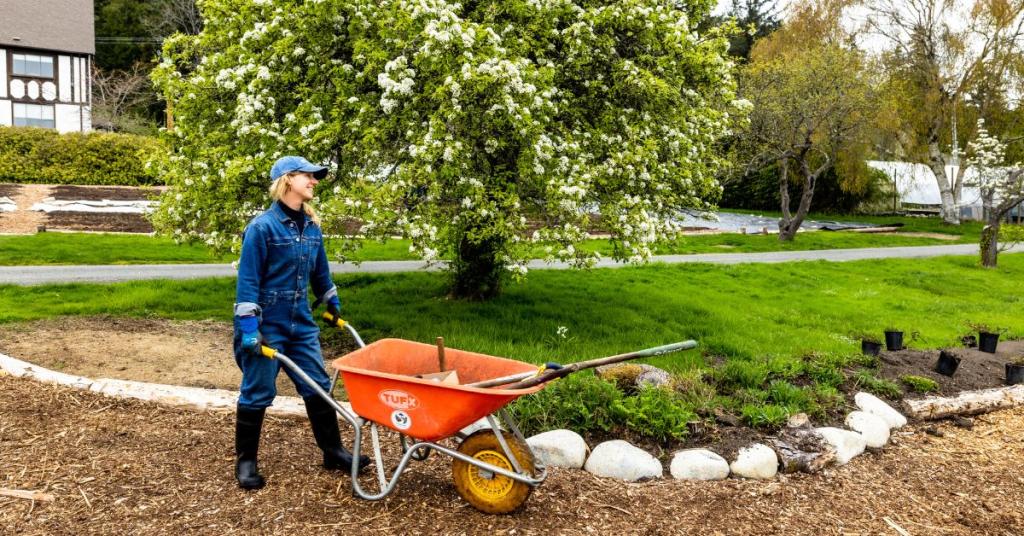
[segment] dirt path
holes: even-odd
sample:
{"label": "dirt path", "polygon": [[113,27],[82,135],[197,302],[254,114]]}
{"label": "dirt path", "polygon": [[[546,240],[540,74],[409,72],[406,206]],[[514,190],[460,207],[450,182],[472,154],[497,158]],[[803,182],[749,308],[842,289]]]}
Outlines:
{"label": "dirt path", "polygon": [[[242,376],[234,360],[232,346],[232,327],[230,323],[213,321],[179,321],[98,316],[94,317],[70,317],[0,325],[0,352],[50,369],[91,378],[109,378],[205,388],[237,389]],[[327,358],[344,354],[355,347],[351,340],[335,337],[325,343],[324,351]],[[283,373],[278,380],[278,391],[280,395],[297,396],[294,387]]]}
{"label": "dirt path", "polygon": [[17,211],[4,213],[0,213],[0,232],[5,233],[28,234],[35,233],[40,225],[44,224],[46,217],[46,213],[29,210],[32,205],[50,196],[52,187],[48,185],[30,184],[4,186],[15,186],[9,196],[17,205]]}
{"label": "dirt path", "polygon": [[45,491],[56,496],[52,503],[0,497],[0,526],[14,534],[293,534],[306,532],[416,534],[794,534],[896,534],[889,521],[911,534],[1018,535],[1024,532],[1024,478],[1019,465],[1024,456],[1024,408],[983,416],[971,431],[939,425],[943,437],[933,437],[913,428],[899,433],[883,453],[861,456],[848,465],[816,476],[804,475],[767,482],[731,480],[711,483],[690,483],[667,480],[636,484],[598,479],[581,472],[556,470],[519,513],[503,517],[482,516],[462,503],[451,484],[449,464],[435,458],[413,467],[392,497],[375,504],[352,499],[346,478],[324,472],[316,464],[316,451],[305,421],[270,418],[265,428],[261,462],[270,484],[261,492],[245,493],[236,488],[231,475],[232,415],[190,412],[134,401],[126,401],[0,376],[0,484],[2,488]]}

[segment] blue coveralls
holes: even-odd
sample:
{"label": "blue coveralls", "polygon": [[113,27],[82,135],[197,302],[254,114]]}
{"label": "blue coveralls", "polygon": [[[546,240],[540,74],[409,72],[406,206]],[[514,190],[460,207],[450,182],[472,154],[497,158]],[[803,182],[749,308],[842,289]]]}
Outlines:
{"label": "blue coveralls", "polygon": [[[331,278],[321,230],[306,215],[301,237],[295,223],[275,202],[268,210],[253,219],[244,231],[236,290],[234,334],[234,355],[242,374],[238,405],[251,409],[261,409],[271,405],[276,395],[276,378],[281,366],[277,361],[241,349],[241,332],[238,320],[240,316],[254,314],[261,319],[260,329],[265,344],[287,355],[325,390],[330,389],[330,380],[323,366],[319,338],[319,329],[312,316],[307,290],[310,285],[321,303],[338,294]],[[290,371],[285,369],[301,397],[315,396],[315,392]]]}

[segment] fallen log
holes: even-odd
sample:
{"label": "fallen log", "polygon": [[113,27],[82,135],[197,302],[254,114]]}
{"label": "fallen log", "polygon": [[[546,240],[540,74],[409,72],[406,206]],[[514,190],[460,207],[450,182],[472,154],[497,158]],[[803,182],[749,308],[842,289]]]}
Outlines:
{"label": "fallen log", "polygon": [[793,473],[798,472],[815,473],[830,465],[835,464],[836,454],[835,449],[819,434],[809,429],[785,429],[778,437],[769,439],[767,441],[779,458],[783,473]]}
{"label": "fallen log", "polygon": [[954,397],[941,397],[935,396],[918,399],[912,399],[904,400],[903,404],[906,414],[913,418],[924,420],[931,420],[962,415],[975,415],[1012,407],[1024,404],[1024,384],[1011,386],[964,392]]}
{"label": "fallen log", "polygon": [[0,496],[3,496],[28,500],[49,502],[54,500],[54,495],[47,493],[34,491],[0,488]]}

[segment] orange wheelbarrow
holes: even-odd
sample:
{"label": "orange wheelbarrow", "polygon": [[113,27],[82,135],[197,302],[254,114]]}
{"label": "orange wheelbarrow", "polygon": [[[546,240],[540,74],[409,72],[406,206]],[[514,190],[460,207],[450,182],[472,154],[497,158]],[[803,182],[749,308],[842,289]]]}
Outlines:
{"label": "orange wheelbarrow", "polygon": [[[370,501],[383,499],[394,490],[401,475],[412,460],[424,461],[433,450],[453,458],[453,478],[458,493],[475,508],[485,513],[500,514],[512,512],[524,503],[533,489],[546,479],[547,469],[534,455],[514,418],[503,407],[518,397],[538,392],[547,381],[593,365],[661,354],[695,347],[696,343],[689,341],[563,367],[551,363],[542,367],[514,360],[454,349],[445,350],[447,369],[456,371],[460,384],[448,384],[415,376],[438,371],[438,352],[436,346],[400,339],[383,339],[366,346],[353,327],[325,312],[324,318],[337,327],[346,327],[361,348],[333,361],[335,382],[339,373],[347,391],[352,411],[339,404],[286,356],[269,347],[262,346],[263,355],[280,361],[320,395],[353,427],[355,432],[353,458],[359,458],[364,428],[368,428],[373,451],[371,456],[377,479],[377,492],[364,490],[358,479],[358,464],[353,464],[351,480],[354,495]],[[386,475],[380,439],[380,426],[398,432],[402,455],[390,478]],[[488,426],[466,435],[461,431],[484,418]],[[438,443],[447,437],[460,440],[456,450]]]}

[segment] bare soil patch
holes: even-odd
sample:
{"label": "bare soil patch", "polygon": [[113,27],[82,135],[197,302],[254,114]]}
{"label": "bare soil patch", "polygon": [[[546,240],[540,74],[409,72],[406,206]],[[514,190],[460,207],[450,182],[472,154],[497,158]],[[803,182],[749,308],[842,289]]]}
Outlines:
{"label": "bare soil patch", "polygon": [[[1017,535],[1024,532],[1024,481],[1018,467],[1024,453],[1024,407],[980,417],[971,431],[940,424],[935,438],[914,427],[898,433],[882,453],[862,455],[846,466],[815,475],[801,475],[769,481],[730,480],[700,483],[665,480],[635,484],[596,478],[584,472],[555,470],[516,514],[498,517],[480,514],[463,503],[453,488],[448,460],[435,457],[412,466],[390,498],[372,503],[352,498],[347,477],[322,471],[308,424],[298,419],[267,418],[261,448],[261,468],[270,483],[258,492],[241,492],[232,480],[233,418],[232,414],[193,412],[0,376],[0,488],[51,492],[56,500],[42,503],[0,496],[0,525],[11,534],[294,534],[307,532],[417,534],[785,534],[790,535],[895,534],[892,523],[915,535]],[[351,442],[349,430],[342,426],[344,441]]]}
{"label": "bare soil patch", "polygon": [[93,201],[106,200],[128,201],[135,200],[151,200],[160,194],[161,188],[151,187],[91,186],[69,185],[58,185],[53,187],[51,196],[59,200],[89,200]]}
{"label": "bare soil patch", "polygon": [[45,224],[48,229],[100,232],[151,233],[155,230],[152,225],[142,214],[126,213],[74,212],[66,211],[56,211],[45,215]]}
{"label": "bare soil patch", "polygon": [[[952,348],[946,349],[961,358],[961,363],[952,377],[937,373],[934,369],[939,356],[939,350],[907,349],[895,352],[882,352],[879,357],[881,363],[880,376],[898,383],[903,375],[913,375],[926,377],[936,381],[939,386],[938,395],[953,395],[961,391],[1003,386],[1005,378],[1005,364],[1015,356],[1024,354],[1024,341],[1020,340],[1000,341],[996,353],[992,354],[980,351],[975,348]],[[923,396],[908,392],[907,397]]]}
{"label": "bare soil patch", "polygon": [[17,194],[20,190],[20,185],[6,183],[2,183],[0,186],[0,197],[12,197]]}
{"label": "bare soil patch", "polygon": [[[232,327],[230,323],[211,321],[172,321],[160,319],[142,319],[101,316],[97,317],[72,317],[42,320],[28,323],[0,325],[0,352],[50,369],[91,378],[109,378],[205,388],[238,389],[241,377],[232,352]],[[297,396],[294,386],[282,373],[278,379],[278,391],[280,395]],[[324,355],[337,357],[339,350],[327,344]]]}

